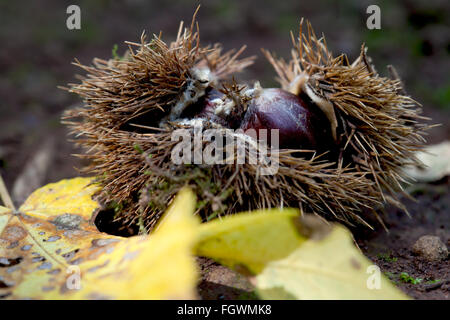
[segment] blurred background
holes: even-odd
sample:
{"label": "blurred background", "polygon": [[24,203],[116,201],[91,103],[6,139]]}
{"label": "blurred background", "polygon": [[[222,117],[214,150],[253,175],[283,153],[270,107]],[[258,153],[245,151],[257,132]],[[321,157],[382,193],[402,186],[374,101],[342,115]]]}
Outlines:
{"label": "blurred background", "polygon": [[[366,43],[380,75],[387,75],[386,64],[394,64],[405,84],[407,92],[424,106],[424,114],[444,125],[430,131],[429,142],[436,143],[450,138],[450,81],[448,76],[450,63],[450,4],[449,0],[401,1],[320,1],[286,1],[243,0],[237,1],[206,0],[202,1],[125,0],[71,1],[52,0],[42,1],[14,1],[0,0],[0,172],[17,203],[22,202],[32,190],[43,184],[78,175],[76,168],[83,164],[70,154],[78,152],[67,139],[67,130],[60,122],[61,113],[66,109],[80,103],[79,98],[56,87],[76,80],[74,74],[82,72],[70,63],[76,58],[88,65],[94,57],[109,58],[115,45],[120,56],[126,49],[125,40],[138,41],[143,29],[149,34],[163,32],[163,40],[173,41],[181,19],[190,24],[192,15],[198,3],[202,4],[198,17],[202,44],[221,42],[225,49],[237,48],[247,43],[246,55],[258,55],[258,61],[245,72],[236,77],[243,81],[260,80],[264,87],[276,86],[273,69],[260,52],[262,47],[288,59],[291,46],[289,31],[298,32],[298,22],[302,16],[310,20],[317,33],[324,33],[329,47],[335,55],[343,52],[348,54],[351,60],[357,57],[362,43]],[[81,9],[81,30],[68,30],[66,26],[67,6],[77,4]],[[381,30],[367,30],[367,6],[377,4],[381,10]]]}

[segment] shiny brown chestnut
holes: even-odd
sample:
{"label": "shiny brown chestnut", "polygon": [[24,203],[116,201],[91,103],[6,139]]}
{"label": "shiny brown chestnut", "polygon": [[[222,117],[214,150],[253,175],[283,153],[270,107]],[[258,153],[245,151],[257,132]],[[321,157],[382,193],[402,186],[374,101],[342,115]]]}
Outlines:
{"label": "shiny brown chestnut", "polygon": [[284,90],[276,88],[269,89],[261,89],[250,102],[246,113],[240,126],[244,131],[248,129],[255,129],[257,133],[261,129],[268,129],[267,142],[270,146],[270,129],[279,129],[279,149],[302,149],[315,150],[321,152],[329,151],[331,146],[332,138],[329,121],[320,109],[311,102],[297,96]]}

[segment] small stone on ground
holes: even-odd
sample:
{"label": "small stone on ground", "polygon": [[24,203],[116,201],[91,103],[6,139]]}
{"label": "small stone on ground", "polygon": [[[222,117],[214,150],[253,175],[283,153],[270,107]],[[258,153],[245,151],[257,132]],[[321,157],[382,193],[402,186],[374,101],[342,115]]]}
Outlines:
{"label": "small stone on ground", "polygon": [[446,246],[439,237],[430,235],[426,235],[419,238],[415,243],[412,248],[413,252],[429,261],[438,261],[445,260],[448,255],[448,250]]}

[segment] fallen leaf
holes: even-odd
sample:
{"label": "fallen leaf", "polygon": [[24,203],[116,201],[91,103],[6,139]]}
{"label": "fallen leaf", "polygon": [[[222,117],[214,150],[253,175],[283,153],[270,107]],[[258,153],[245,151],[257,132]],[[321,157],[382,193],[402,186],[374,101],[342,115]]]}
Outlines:
{"label": "fallen leaf", "polygon": [[319,241],[307,241],[284,259],[268,263],[266,267],[255,279],[256,286],[261,297],[265,299],[280,299],[278,295],[273,293],[274,289],[281,288],[288,294],[297,299],[361,299],[407,299],[406,295],[392,285],[389,280],[382,275],[380,269],[360,253],[354,245],[350,232],[341,226],[336,225],[327,237]]}
{"label": "fallen leaf", "polygon": [[354,245],[350,232],[340,225],[328,225],[312,216],[299,217],[295,209],[255,212],[225,217],[220,221],[213,221],[200,226],[199,241],[196,247],[196,254],[212,258],[250,277],[260,297],[264,299],[406,299],[409,298],[391,284],[389,280],[381,274],[380,269],[359,252]]}
{"label": "fallen leaf", "polygon": [[31,194],[19,209],[20,212],[25,212],[31,216],[48,220],[49,218],[58,216],[65,213],[73,213],[86,220],[90,220],[95,211],[99,209],[99,204],[92,198],[101,189],[98,185],[94,183],[94,178],[80,178],[65,179],[56,183],[52,183],[38,189]]}
{"label": "fallen leaf", "polygon": [[34,192],[16,213],[0,206],[0,297],[16,299],[158,299],[195,298],[196,268],[191,252],[195,239],[195,232],[198,222],[193,214],[195,207],[195,197],[189,189],[182,190],[169,209],[170,215],[166,221],[165,217],[159,230],[150,236],[140,236],[125,238],[108,235],[100,232],[90,223],[92,216],[100,207],[91,197],[99,190],[91,178],[75,178],[48,185]]}
{"label": "fallen leaf", "polygon": [[328,225],[311,216],[299,217],[297,210],[292,209],[257,211],[230,216],[200,225],[195,215],[195,197],[190,189],[182,189],[151,236],[124,238],[100,233],[91,222],[100,205],[91,198],[100,190],[91,178],[76,178],[49,185],[35,191],[17,212],[0,206],[0,297],[14,299],[189,299],[196,297],[195,289],[197,278],[196,266],[192,256],[192,250],[199,255],[212,258],[250,278],[261,298],[272,299],[400,299],[407,298],[386,279],[375,266],[354,247],[350,232],[338,225]]}
{"label": "fallen leaf", "polygon": [[234,216],[229,216],[200,225],[198,242],[195,248],[198,255],[216,259],[221,263],[233,268],[245,266],[251,274],[256,274],[261,272],[266,265],[271,261],[282,259],[307,239],[299,234],[292,220],[298,217],[298,211],[294,209],[286,209],[282,210],[274,209],[275,210],[257,211],[253,211],[247,214],[242,213]]}
{"label": "fallen leaf", "polygon": [[450,141],[445,141],[438,144],[427,146],[423,152],[417,152],[416,156],[424,165],[419,167],[415,166],[408,166],[404,168],[404,171],[418,182],[428,182],[437,181],[450,174]]}

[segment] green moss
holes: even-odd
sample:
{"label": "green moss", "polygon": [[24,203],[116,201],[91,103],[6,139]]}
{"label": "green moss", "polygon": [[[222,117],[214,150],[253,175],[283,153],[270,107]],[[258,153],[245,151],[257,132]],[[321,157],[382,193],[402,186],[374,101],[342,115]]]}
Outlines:
{"label": "green moss", "polygon": [[408,273],[404,272],[402,272],[399,277],[399,280],[405,283],[418,284],[422,282],[424,280],[420,278],[415,278],[411,277]]}
{"label": "green moss", "polygon": [[433,284],[438,283],[442,281],[441,279],[431,279],[433,280],[429,280],[423,283],[427,284]]}
{"label": "green moss", "polygon": [[133,147],[135,150],[141,154],[145,153],[144,152],[141,147],[137,144],[134,144]]}
{"label": "green moss", "polygon": [[112,58],[115,60],[127,60],[128,55],[128,51],[126,51],[123,55],[119,55],[118,52],[118,48],[119,48],[117,44],[114,44],[112,50]]}
{"label": "green moss", "polygon": [[209,221],[217,217],[219,213],[219,211],[215,211],[206,217],[206,221]]}
{"label": "green moss", "polygon": [[114,213],[114,218],[116,218],[121,215],[122,212],[126,206],[122,203],[121,203],[114,201],[110,201],[106,206],[105,210],[112,210]]}
{"label": "green moss", "polygon": [[379,253],[377,256],[380,260],[391,263],[394,262],[395,262],[399,259],[395,257],[393,257],[391,253]]}
{"label": "green moss", "polygon": [[138,224],[139,230],[139,234],[148,234],[147,229],[146,231],[144,220],[142,216],[141,215],[138,219],[137,226]]}
{"label": "green moss", "polygon": [[112,50],[112,55],[113,59],[121,60],[120,59],[121,57],[117,54],[118,46],[117,44],[114,44]]}

